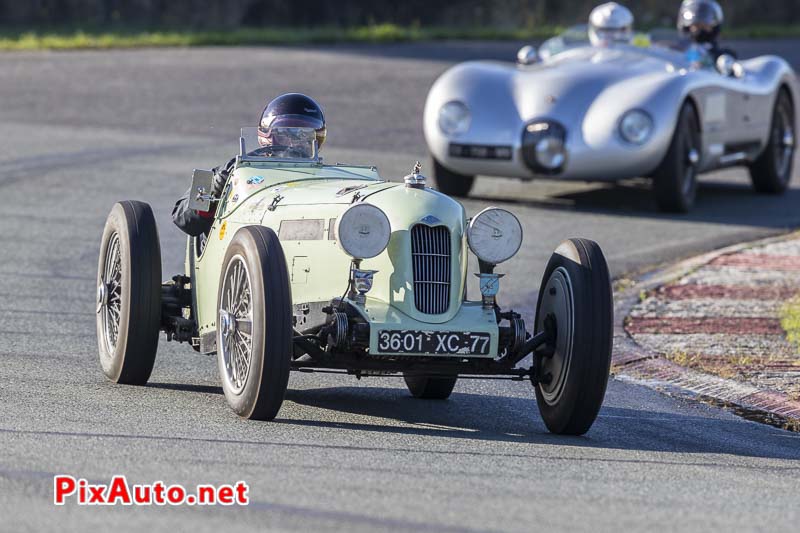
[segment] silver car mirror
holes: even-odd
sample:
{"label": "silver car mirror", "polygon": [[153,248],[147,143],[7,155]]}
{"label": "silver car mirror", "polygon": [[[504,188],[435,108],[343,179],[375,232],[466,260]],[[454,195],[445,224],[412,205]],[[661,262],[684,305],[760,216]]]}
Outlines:
{"label": "silver car mirror", "polygon": [[517,61],[519,65],[530,65],[539,62],[539,56],[535,47],[530,45],[528,45],[523,47],[518,51],[517,56]]}
{"label": "silver car mirror", "polygon": [[191,188],[189,194],[189,208],[198,211],[209,211],[213,199],[211,193],[214,177],[214,172],[207,170],[200,170],[196,169],[193,171]]}
{"label": "silver car mirror", "polygon": [[736,64],[736,61],[732,55],[728,54],[722,54],[717,58],[716,63],[716,68],[719,73],[725,77],[729,77],[734,75],[734,68]]}

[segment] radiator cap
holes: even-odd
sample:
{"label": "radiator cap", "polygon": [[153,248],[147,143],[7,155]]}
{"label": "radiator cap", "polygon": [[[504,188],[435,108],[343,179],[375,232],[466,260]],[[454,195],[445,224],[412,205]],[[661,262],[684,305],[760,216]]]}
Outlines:
{"label": "radiator cap", "polygon": [[426,177],[424,175],[420,174],[422,166],[420,161],[416,161],[411,174],[405,176],[404,180],[406,187],[410,188],[423,189],[425,188],[426,181]]}

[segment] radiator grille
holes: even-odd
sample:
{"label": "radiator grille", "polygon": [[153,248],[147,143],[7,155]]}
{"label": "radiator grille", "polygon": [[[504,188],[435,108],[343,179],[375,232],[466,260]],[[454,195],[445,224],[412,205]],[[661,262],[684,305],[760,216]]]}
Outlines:
{"label": "radiator grille", "polygon": [[411,229],[411,246],[413,267],[414,295],[416,310],[426,314],[443,314],[449,309],[451,277],[451,256],[450,233],[446,226],[431,227],[426,225],[418,224]]}

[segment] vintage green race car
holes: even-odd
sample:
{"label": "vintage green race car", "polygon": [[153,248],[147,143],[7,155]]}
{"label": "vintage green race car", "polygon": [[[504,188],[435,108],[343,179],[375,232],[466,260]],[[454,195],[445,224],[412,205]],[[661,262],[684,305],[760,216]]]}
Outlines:
{"label": "vintage green race car", "polygon": [[[539,292],[535,324],[528,330],[518,312],[500,309],[495,298],[503,275],[494,273],[495,266],[515,256],[522,242],[522,226],[516,217],[504,209],[488,208],[468,220],[462,204],[426,186],[418,164],[403,183],[383,181],[374,167],[323,164],[315,147],[301,155],[259,148],[252,129],[243,129],[239,156],[221,198],[210,197],[212,173],[194,171],[191,206],[207,212],[216,201],[213,225],[207,236],[188,239],[185,272],[162,284],[160,246],[152,210],[145,202],[121,201],[112,208],[104,229],[99,259],[96,320],[100,363],[106,377],[117,383],[146,384],[153,367],[160,330],[171,340],[189,343],[202,354],[216,354],[224,393],[232,409],[242,417],[265,420],[276,417],[285,395],[290,370],[340,372],[357,376],[402,375],[414,398],[443,399],[449,397],[458,377],[493,377],[532,381],[541,415],[552,433],[582,434],[590,428],[602,404],[609,374],[612,337],[612,295],[607,264],[597,243],[583,239],[564,240],[549,260]],[[480,300],[466,300],[470,250],[479,260]]]}

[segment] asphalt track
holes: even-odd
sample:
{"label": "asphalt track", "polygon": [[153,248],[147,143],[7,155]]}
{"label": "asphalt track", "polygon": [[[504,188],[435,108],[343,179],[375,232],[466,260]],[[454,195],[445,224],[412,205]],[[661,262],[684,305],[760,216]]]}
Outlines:
{"label": "asphalt track", "polygon": [[[221,163],[235,150],[238,127],[254,123],[265,99],[286,90],[304,91],[319,98],[330,122],[326,159],[378,164],[385,178],[398,179],[426,154],[421,132],[421,111],[428,86],[450,63],[473,57],[513,58],[515,42],[295,48],[252,48],[0,54],[0,495],[0,530],[193,530],[413,530],[417,531],[556,530],[793,530],[800,519],[800,435],[743,420],[723,410],[661,394],[643,386],[612,380],[599,419],[586,437],[564,438],[548,434],[539,418],[530,384],[495,381],[461,381],[449,402],[412,401],[400,380],[293,374],[284,406],[276,422],[241,421],[228,408],[220,391],[214,358],[198,356],[185,346],[162,342],[149,387],[112,386],[97,366],[94,326],[94,283],[100,232],[113,202],[134,197],[152,203],[158,217],[166,277],[180,270],[183,239],[168,219],[171,203],[186,188],[191,170]],[[588,236],[603,245],[615,276],[740,240],[778,233],[800,225],[800,173],[782,198],[752,195],[744,170],[717,173],[704,182],[696,209],[686,217],[657,214],[645,185],[634,180],[617,186],[481,179],[466,206],[471,213],[490,203],[510,206],[522,219],[527,240],[520,255],[507,264],[502,301],[529,312],[547,256],[567,236]],[[251,506],[244,508],[89,508],[52,506],[52,476],[59,472],[102,482],[121,472],[132,482],[227,483],[242,479],[250,485]],[[800,66],[800,47],[795,40],[735,44],[744,56],[778,52]]]}

